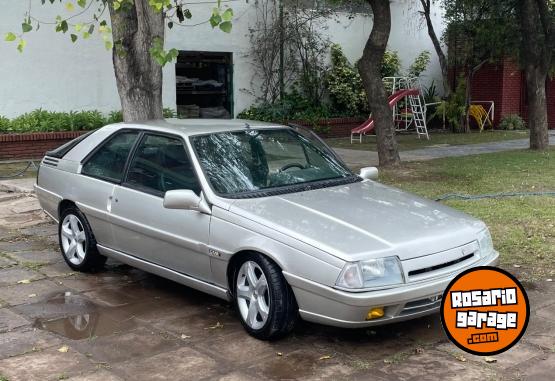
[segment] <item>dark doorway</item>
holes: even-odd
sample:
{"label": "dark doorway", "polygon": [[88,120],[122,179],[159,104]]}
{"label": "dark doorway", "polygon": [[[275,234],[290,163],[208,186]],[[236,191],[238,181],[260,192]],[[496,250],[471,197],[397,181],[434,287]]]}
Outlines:
{"label": "dark doorway", "polygon": [[185,51],[180,51],[176,62],[176,89],[177,111],[180,117],[191,118],[231,118],[233,114],[232,59],[232,53]]}

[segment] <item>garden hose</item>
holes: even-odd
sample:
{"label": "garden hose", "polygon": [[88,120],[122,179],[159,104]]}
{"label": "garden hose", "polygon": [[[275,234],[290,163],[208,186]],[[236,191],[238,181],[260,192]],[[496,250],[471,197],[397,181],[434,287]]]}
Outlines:
{"label": "garden hose", "polygon": [[548,196],[555,197],[555,191],[546,191],[542,192],[506,192],[486,194],[476,195],[469,195],[453,193],[442,195],[434,201],[441,201],[457,199],[460,200],[467,200],[490,199],[498,198],[515,197],[519,197],[542,196]]}
{"label": "garden hose", "polygon": [[32,167],[35,169],[37,169],[37,167],[34,161],[29,161],[27,165],[24,169],[13,174],[7,175],[0,175],[0,179],[10,179],[19,177]]}

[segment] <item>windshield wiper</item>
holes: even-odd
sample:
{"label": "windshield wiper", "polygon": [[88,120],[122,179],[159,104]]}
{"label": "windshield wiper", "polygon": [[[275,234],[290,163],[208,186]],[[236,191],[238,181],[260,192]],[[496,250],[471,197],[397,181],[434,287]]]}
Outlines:
{"label": "windshield wiper", "polygon": [[299,192],[307,191],[341,185],[352,184],[363,180],[357,175],[350,175],[350,176],[331,179],[319,180],[294,184],[273,188],[229,194],[222,195],[222,197],[233,199],[242,199],[266,197]]}

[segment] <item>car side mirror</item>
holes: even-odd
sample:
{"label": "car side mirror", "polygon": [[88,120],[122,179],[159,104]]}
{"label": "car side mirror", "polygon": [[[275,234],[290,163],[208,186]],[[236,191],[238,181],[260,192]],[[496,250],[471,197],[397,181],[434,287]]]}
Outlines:
{"label": "car side mirror", "polygon": [[163,201],[163,206],[168,209],[174,209],[193,210],[198,211],[204,213],[210,214],[211,212],[210,208],[206,202],[203,197],[197,195],[191,190],[172,190],[166,192]]}
{"label": "car side mirror", "polygon": [[375,167],[366,167],[360,169],[360,173],[359,176],[364,179],[367,180],[378,180],[379,174],[378,169]]}

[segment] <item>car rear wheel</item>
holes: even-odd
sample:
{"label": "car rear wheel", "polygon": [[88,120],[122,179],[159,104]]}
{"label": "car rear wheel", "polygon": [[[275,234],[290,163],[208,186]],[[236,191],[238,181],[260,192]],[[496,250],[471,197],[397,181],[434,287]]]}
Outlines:
{"label": "car rear wheel", "polygon": [[297,318],[298,311],[293,293],[282,274],[281,269],[266,257],[257,253],[250,253],[241,259],[236,269],[234,279],[234,301],[244,327],[251,335],[259,339],[266,340],[276,339],[285,336],[293,329]]}
{"label": "car rear wheel", "polygon": [[74,270],[85,272],[95,271],[103,267],[107,259],[98,252],[95,239],[89,224],[82,212],[77,207],[68,207],[62,213],[58,229],[60,249],[67,264]]}

